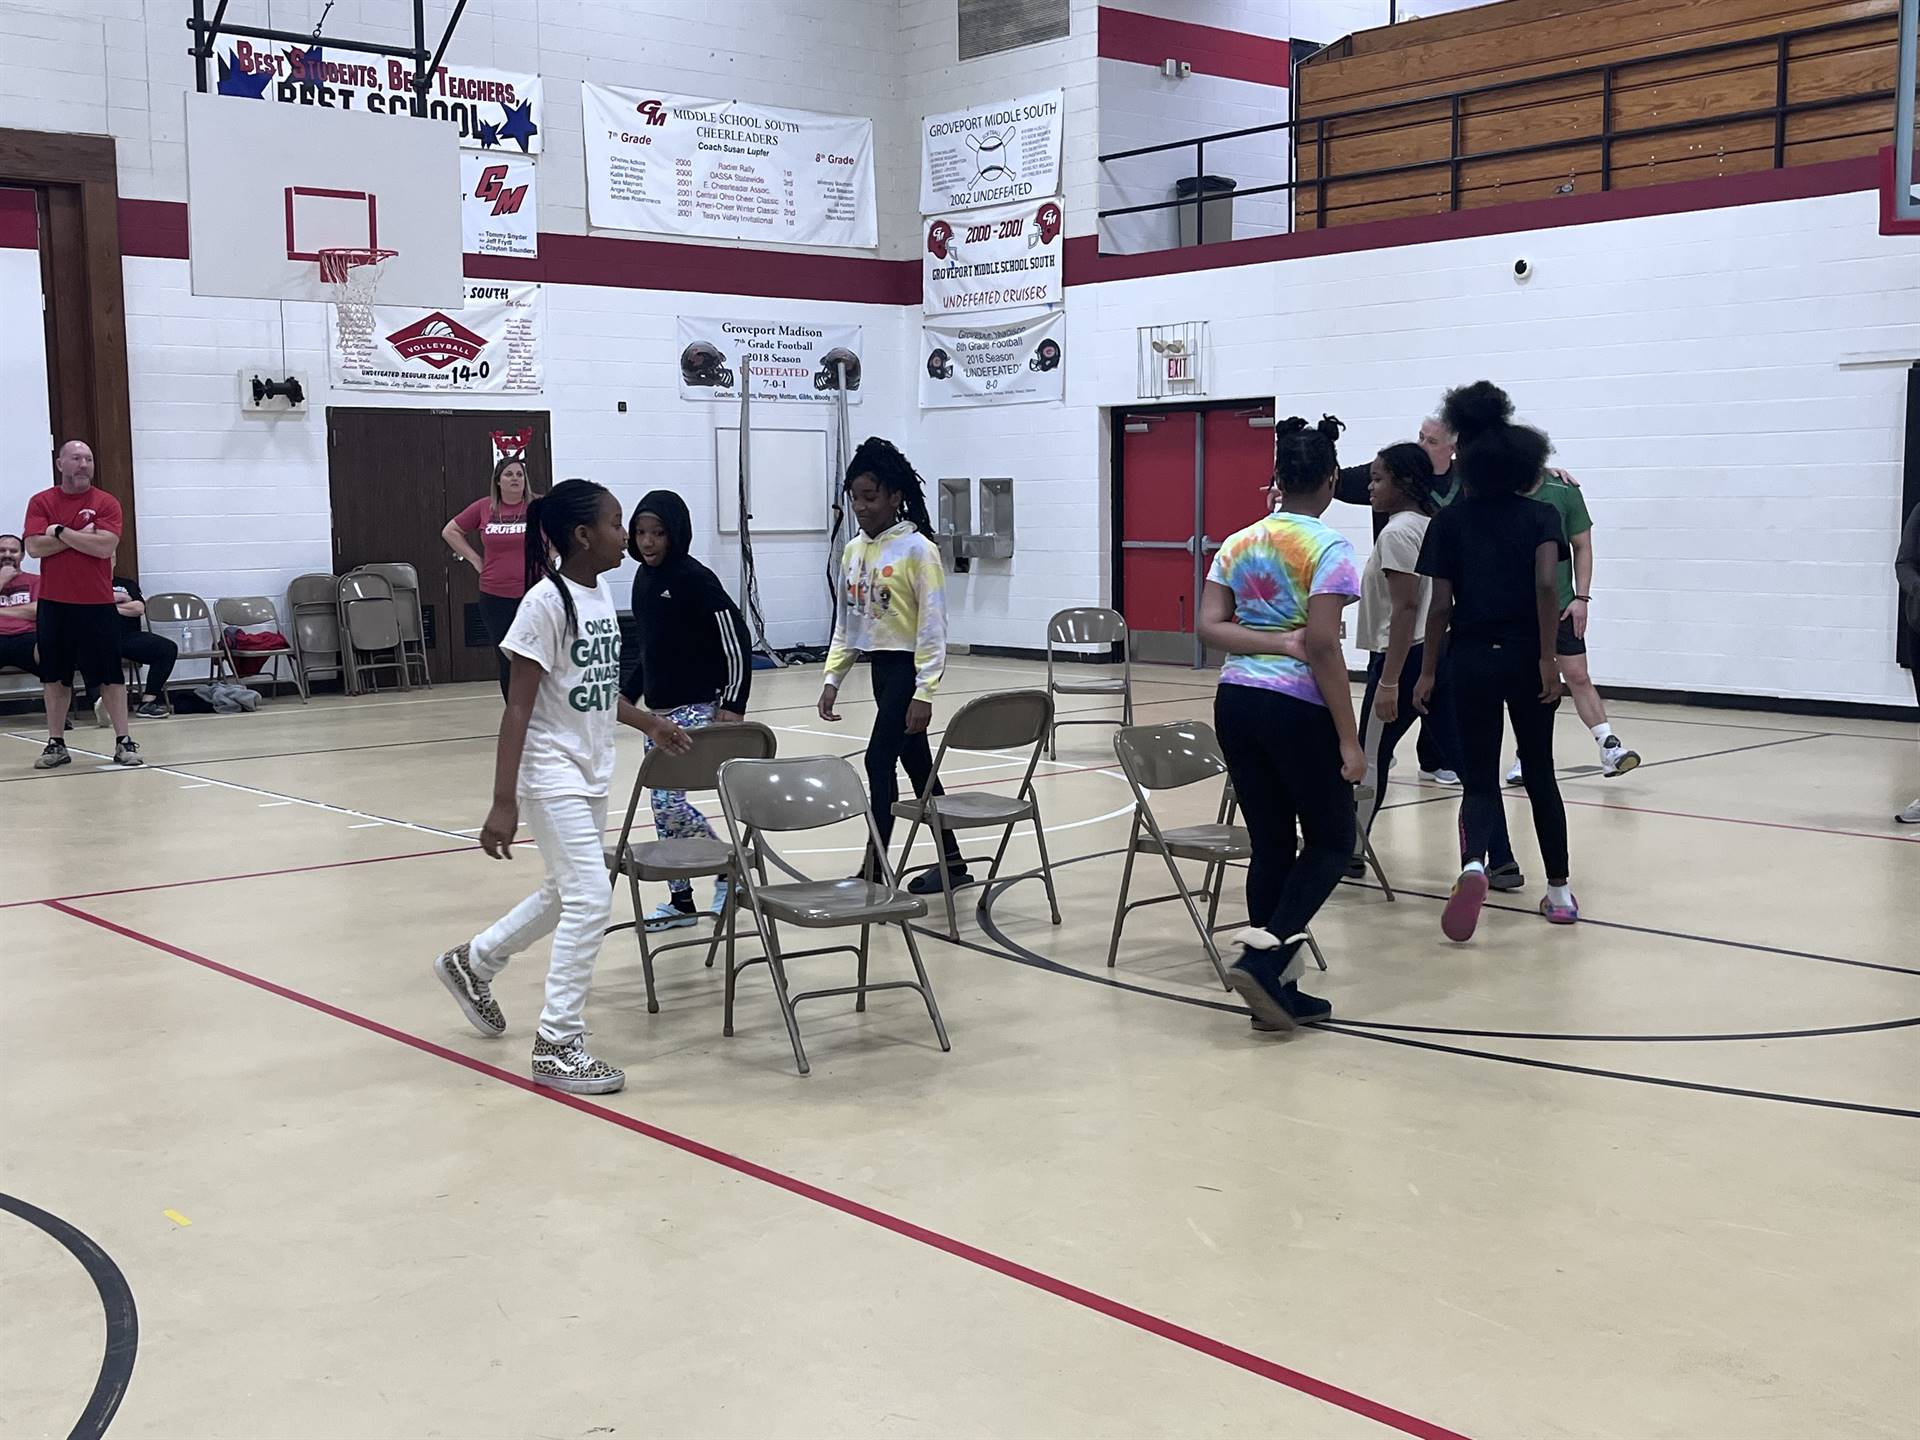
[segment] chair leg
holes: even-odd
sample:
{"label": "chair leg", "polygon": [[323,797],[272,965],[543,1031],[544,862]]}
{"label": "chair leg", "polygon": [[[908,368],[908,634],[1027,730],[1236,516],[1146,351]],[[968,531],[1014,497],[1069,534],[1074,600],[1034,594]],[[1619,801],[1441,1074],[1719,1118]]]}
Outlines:
{"label": "chair leg", "polygon": [[856,1001],[855,1012],[864,1012],[866,1008],[866,988],[868,979],[869,951],[871,925],[862,924],[858,960]]}
{"label": "chair leg", "polygon": [[790,997],[783,960],[778,944],[776,923],[768,919],[761,927],[761,936],[766,952],[766,958],[776,997],[788,1031],[799,1073],[804,1075],[811,1072],[802,1044],[796,1017]]}
{"label": "chair leg", "polygon": [[1195,927],[1223,988],[1231,990],[1226,973],[1226,968],[1211,933],[1194,904],[1190,892],[1174,858],[1164,850],[1160,850],[1177,892]]}
{"label": "chair leg", "polygon": [[706,958],[706,968],[713,968],[722,936],[732,925],[737,895],[737,887],[730,874],[723,877],[728,883],[728,895],[720,917],[718,917]]}
{"label": "chair leg", "polygon": [[[922,822],[920,816],[915,816],[910,823],[895,870],[895,877],[903,880],[907,874],[911,851]],[[877,884],[878,877],[874,877]]]}
{"label": "chair leg", "polygon": [[1364,858],[1373,871],[1388,901],[1393,903],[1397,897],[1368,835],[1363,830],[1362,839]]}
{"label": "chair leg", "polygon": [[951,870],[946,858],[945,844],[951,833],[937,822],[929,828],[935,842],[935,847],[950,938],[957,941],[959,937],[953,895]]}
{"label": "chair leg", "polygon": [[918,985],[943,1052],[951,1051],[951,1044],[910,925],[902,921],[900,925],[918,981]]}
{"label": "chair leg", "polygon": [[655,985],[655,979],[652,955],[647,940],[641,894],[637,878],[630,869],[627,873],[634,914],[634,930],[642,964],[646,992],[648,1014],[658,1013],[659,1009]]}
{"label": "chair leg", "polygon": [[1115,968],[1118,946],[1127,909],[1127,901],[1139,834],[1139,817],[1136,809],[1128,843],[1126,859],[1123,868],[1122,884],[1118,895],[1107,963],[1108,968]]}
{"label": "chair leg", "polygon": [[1315,958],[1320,971],[1325,972],[1328,968],[1325,957],[1310,929],[1306,933],[1308,945]]}
{"label": "chair leg", "polygon": [[1049,855],[1047,849],[1044,825],[1037,797],[1034,801],[1032,822],[1039,855],[1041,875],[1049,902],[1052,923],[1057,926],[1062,923]]}
{"label": "chair leg", "polygon": [[1224,886],[1227,866],[1222,862],[1208,867],[1205,883],[1209,893],[1209,905],[1207,915],[1207,932],[1210,937],[1214,933],[1217,920],[1217,912]]}

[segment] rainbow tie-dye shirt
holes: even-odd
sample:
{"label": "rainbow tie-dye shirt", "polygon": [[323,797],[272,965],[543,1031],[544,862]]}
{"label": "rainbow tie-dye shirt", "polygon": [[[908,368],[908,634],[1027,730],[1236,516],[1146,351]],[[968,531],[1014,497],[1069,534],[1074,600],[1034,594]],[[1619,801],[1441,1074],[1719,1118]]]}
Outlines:
{"label": "rainbow tie-dye shirt", "polygon": [[[1362,591],[1353,546],[1345,537],[1319,519],[1285,512],[1271,515],[1229,537],[1217,552],[1207,579],[1234,592],[1236,622],[1251,629],[1284,632],[1299,630],[1306,625],[1309,597],[1322,594],[1341,595],[1351,604]],[[1274,690],[1317,704],[1326,704],[1307,662],[1280,655],[1232,655],[1224,663],[1220,682]]]}

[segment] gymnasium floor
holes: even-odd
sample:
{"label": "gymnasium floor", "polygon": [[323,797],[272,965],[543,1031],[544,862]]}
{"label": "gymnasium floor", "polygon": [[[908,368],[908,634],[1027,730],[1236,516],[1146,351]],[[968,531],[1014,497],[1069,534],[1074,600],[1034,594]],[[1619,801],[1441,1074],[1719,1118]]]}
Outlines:
{"label": "gymnasium floor", "polygon": [[[1560,733],[1583,925],[1550,931],[1524,891],[1464,949],[1440,938],[1456,793],[1399,783],[1375,836],[1400,899],[1345,885],[1317,923],[1337,1024],[1283,1039],[1255,1035],[1210,972],[1177,905],[1135,912],[1117,972],[1103,967],[1127,806],[1105,729],[1069,729],[1042,783],[1066,924],[1051,927],[1037,883],[1010,887],[955,945],[922,932],[954,1050],[942,1056],[912,994],[801,1008],[814,1074],[799,1079],[762,971],[743,981],[738,1036],[720,1038],[720,978],[688,951],[661,961],[662,1013],[647,1015],[631,936],[610,936],[590,1012],[595,1049],[628,1069],[629,1089],[602,1101],[558,1100],[523,1083],[545,951],[516,963],[497,988],[513,1028],[504,1042],[474,1036],[427,967],[539,881],[536,853],[493,864],[471,846],[489,790],[498,696],[469,688],[144,725],[148,770],[33,774],[34,723],[16,716],[1,739],[0,1190],[48,1213],[47,1230],[0,1211],[0,1435],[61,1436],[123,1391],[114,1437],[1059,1436],[1910,1437],[1920,1406],[1915,1205],[1920,1195],[1920,838],[1890,819],[1920,788],[1913,726],[1620,705],[1614,721],[1650,763],[1610,782],[1568,707]],[[854,751],[873,712],[856,699],[837,728],[811,714],[818,674],[757,675],[754,710],[790,753]],[[1209,715],[1209,677],[1152,668],[1140,685],[1141,720]],[[940,716],[968,694],[1037,682],[1040,666],[966,658],[949,671]],[[1017,775],[1017,766],[972,755],[969,783]],[[1177,820],[1210,818],[1213,794],[1166,802]],[[1519,796],[1509,806],[1522,861],[1538,862]],[[622,738],[622,798],[642,747]]]}

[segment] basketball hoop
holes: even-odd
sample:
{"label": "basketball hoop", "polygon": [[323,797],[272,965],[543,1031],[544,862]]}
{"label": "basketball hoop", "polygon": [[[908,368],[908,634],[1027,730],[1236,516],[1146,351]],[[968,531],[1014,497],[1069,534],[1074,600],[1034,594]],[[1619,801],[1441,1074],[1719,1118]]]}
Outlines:
{"label": "basketball hoop", "polygon": [[316,251],[320,282],[330,290],[340,327],[372,333],[372,312],[384,263],[399,252],[389,248],[324,248]]}

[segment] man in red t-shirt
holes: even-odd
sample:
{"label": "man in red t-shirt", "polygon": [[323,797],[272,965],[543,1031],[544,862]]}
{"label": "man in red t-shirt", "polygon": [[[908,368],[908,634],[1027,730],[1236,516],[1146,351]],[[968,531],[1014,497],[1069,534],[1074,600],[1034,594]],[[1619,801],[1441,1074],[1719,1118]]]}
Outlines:
{"label": "man in red t-shirt", "polygon": [[28,553],[41,561],[37,630],[49,739],[34,768],[49,769],[72,763],[62,734],[72,699],[71,678],[77,671],[101,696],[116,733],[114,764],[137,767],[143,763],[128,730],[128,703],[120,652],[120,619],[115,605],[112,572],[123,524],[122,509],[115,498],[94,486],[95,456],[85,441],[68,440],[55,459],[59,484],[30,498],[23,529]]}
{"label": "man in red t-shirt", "polygon": [[38,677],[36,606],[39,576],[21,570],[25,542],[18,535],[0,534],[0,669],[15,668]]}

